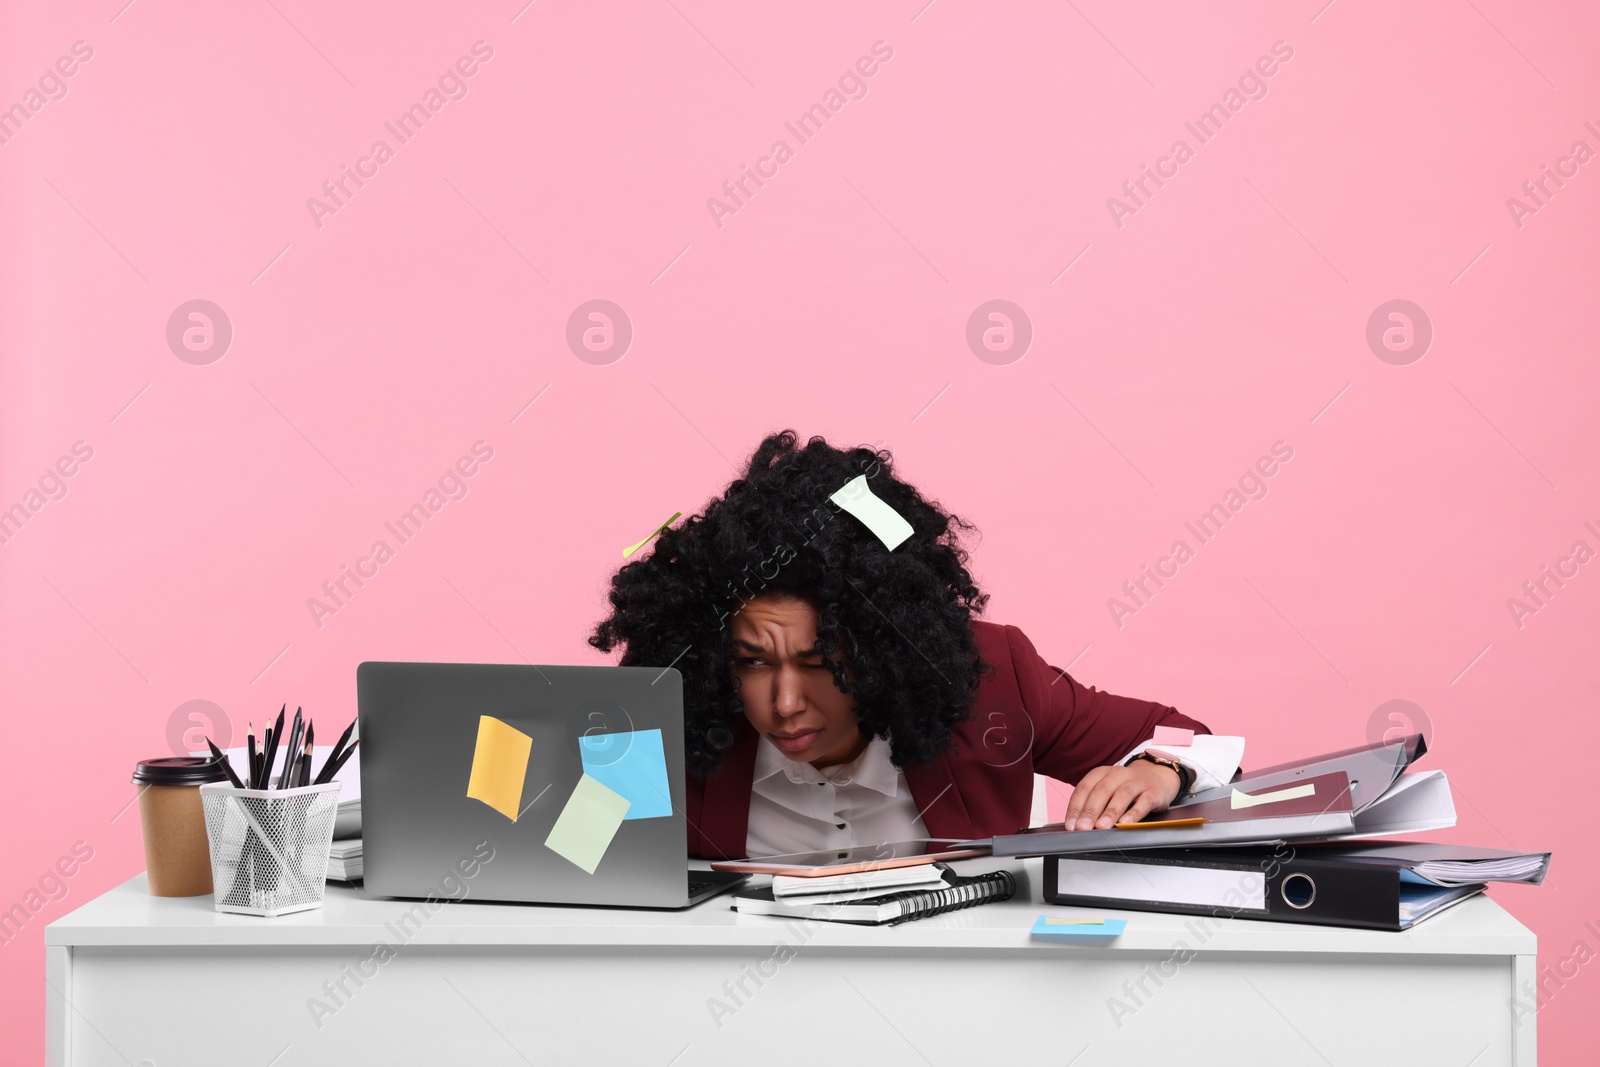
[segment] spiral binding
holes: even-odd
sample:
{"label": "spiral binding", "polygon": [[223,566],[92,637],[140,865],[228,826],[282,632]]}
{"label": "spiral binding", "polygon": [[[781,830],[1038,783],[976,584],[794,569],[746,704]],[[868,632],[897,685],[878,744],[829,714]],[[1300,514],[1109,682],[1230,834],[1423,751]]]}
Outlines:
{"label": "spiral binding", "polygon": [[911,921],[982,904],[1009,900],[1016,893],[1016,881],[1011,872],[1002,870],[962,880],[956,884],[935,890],[910,891],[887,898],[882,902],[898,900],[905,905],[901,915],[885,925],[895,926]]}

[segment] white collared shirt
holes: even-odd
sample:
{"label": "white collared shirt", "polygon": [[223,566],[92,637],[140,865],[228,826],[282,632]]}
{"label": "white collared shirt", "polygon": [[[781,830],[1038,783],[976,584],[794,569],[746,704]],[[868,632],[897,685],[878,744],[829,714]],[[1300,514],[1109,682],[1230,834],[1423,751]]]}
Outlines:
{"label": "white collared shirt", "polygon": [[833,849],[926,838],[928,833],[901,771],[891,763],[889,741],[875,736],[856,760],[820,771],[808,763],[792,761],[763,735],[758,742],[747,830],[747,855],[756,856]]}

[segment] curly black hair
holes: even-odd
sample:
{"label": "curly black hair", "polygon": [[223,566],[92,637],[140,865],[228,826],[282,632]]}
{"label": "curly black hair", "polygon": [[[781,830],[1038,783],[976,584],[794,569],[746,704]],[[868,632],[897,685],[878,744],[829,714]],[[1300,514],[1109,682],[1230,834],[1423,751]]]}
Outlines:
{"label": "curly black hair", "polygon": [[[676,666],[685,678],[686,760],[692,774],[712,774],[733,741],[732,725],[744,714],[732,668],[729,618],[757,595],[788,595],[812,600],[818,607],[818,648],[840,691],[853,694],[863,734],[889,738],[895,765],[928,764],[949,745],[952,729],[969,717],[982,675],[992,669],[980,659],[970,624],[988,601],[968,571],[962,537],[976,529],[893,475],[891,453],[864,447],[841,450],[814,436],[801,448],[793,430],[766,436],[740,476],[698,514],[660,532],[648,557],[624,565],[611,579],[611,615],[598,623],[588,643],[605,653],[623,645],[622,665]],[[910,523],[913,533],[893,550],[829,497],[861,474],[875,495]]]}

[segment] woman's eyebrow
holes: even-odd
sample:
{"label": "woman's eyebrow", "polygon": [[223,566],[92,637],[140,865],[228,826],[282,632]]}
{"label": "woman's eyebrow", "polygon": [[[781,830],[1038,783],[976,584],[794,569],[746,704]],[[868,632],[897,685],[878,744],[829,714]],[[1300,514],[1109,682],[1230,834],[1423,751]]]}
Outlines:
{"label": "woman's eyebrow", "polygon": [[[735,638],[731,643],[744,649],[756,653],[765,654],[768,650],[763,646]],[[812,649],[794,652],[795,658],[805,658],[818,657],[822,655],[820,649],[813,647]]]}

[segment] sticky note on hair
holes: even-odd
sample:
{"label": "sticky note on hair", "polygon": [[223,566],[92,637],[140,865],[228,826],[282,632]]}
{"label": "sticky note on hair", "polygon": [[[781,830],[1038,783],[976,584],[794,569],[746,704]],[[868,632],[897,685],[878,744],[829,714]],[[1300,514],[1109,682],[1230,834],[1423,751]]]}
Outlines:
{"label": "sticky note on hair", "polygon": [[681,512],[676,512],[671,517],[640,541],[622,550],[622,557],[626,559],[636,552],[643,548],[645,544],[652,540],[681,516]]}
{"label": "sticky note on hair", "polygon": [[631,806],[627,799],[585,774],[581,777],[546,839],[545,845],[591,875],[595,872]]}
{"label": "sticky note on hair", "polygon": [[667,817],[672,814],[669,783],[661,729],[584,735],[579,738],[580,754],[585,774],[628,800],[631,805],[626,815],[627,820]]}
{"label": "sticky note on hair", "polygon": [[483,802],[512,821],[516,821],[521,811],[520,803],[533,740],[530,736],[500,720],[489,716],[480,716],[475,750],[467,790],[467,797]]}
{"label": "sticky note on hair", "polygon": [[1300,785],[1257,794],[1246,794],[1236,788],[1231,791],[1230,808],[1235,810],[1276,803],[1315,795],[1315,783],[1308,782]]}
{"label": "sticky note on hair", "polygon": [[1191,746],[1195,735],[1193,730],[1181,728],[1161,726],[1155,726],[1152,743],[1161,746]]}
{"label": "sticky note on hair", "polygon": [[829,497],[831,501],[850,513],[876,535],[889,550],[893,550],[911,536],[914,530],[907,520],[874,494],[869,486],[865,475],[859,475]]}

